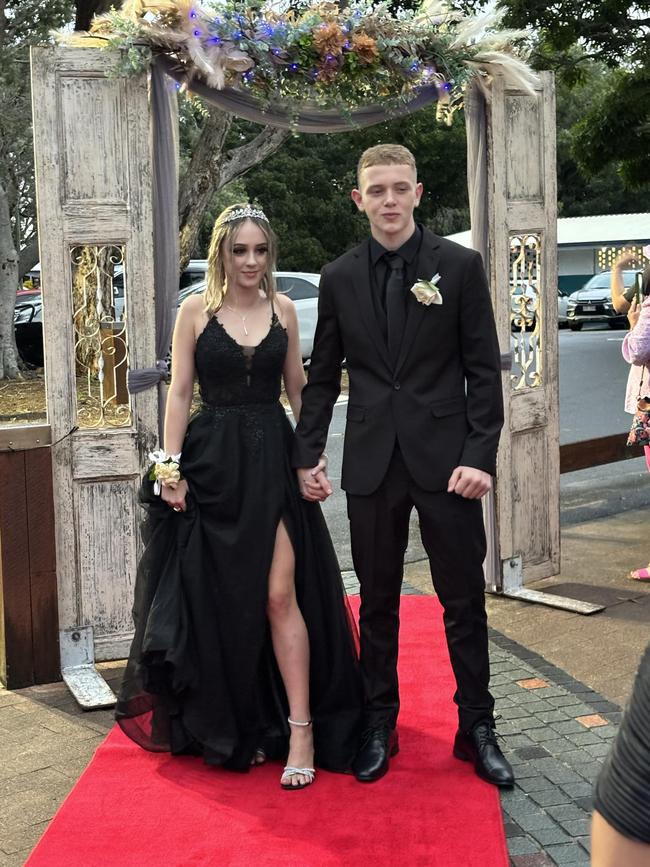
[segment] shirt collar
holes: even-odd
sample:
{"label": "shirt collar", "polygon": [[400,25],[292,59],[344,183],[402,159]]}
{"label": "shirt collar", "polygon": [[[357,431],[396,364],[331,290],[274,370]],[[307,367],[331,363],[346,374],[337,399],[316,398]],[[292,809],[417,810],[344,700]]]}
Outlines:
{"label": "shirt collar", "polygon": [[[422,236],[422,230],[419,224],[416,224],[415,230],[408,240],[403,243],[400,248],[392,252],[400,256],[406,263],[411,264],[414,260],[419,252]],[[372,236],[370,237],[370,250],[372,266],[376,265],[379,260],[385,253],[389,252],[385,247]]]}

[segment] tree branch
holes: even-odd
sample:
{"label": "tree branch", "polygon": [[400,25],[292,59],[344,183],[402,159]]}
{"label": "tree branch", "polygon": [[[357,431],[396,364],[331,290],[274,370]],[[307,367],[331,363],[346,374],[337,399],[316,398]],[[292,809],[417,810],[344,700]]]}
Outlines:
{"label": "tree branch", "polygon": [[19,281],[27,274],[39,260],[39,247],[38,234],[36,233],[29,238],[26,244],[20,252],[19,257]]}
{"label": "tree branch", "polygon": [[245,174],[249,169],[277,151],[290,134],[288,130],[267,126],[251,141],[227,153],[222,163],[219,175],[218,186],[220,188]]}
{"label": "tree branch", "polygon": [[76,6],[75,31],[87,31],[90,27],[90,25],[94,16],[108,11],[113,4],[112,0],[78,0]]}

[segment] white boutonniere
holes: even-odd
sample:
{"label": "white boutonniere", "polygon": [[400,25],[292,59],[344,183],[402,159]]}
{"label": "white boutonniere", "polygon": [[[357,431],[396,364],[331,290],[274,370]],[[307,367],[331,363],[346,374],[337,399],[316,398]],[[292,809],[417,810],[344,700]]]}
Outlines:
{"label": "white boutonniere", "polygon": [[443,301],[442,295],[437,285],[441,278],[439,273],[436,273],[430,280],[420,279],[412,286],[410,291],[415,295],[417,301],[427,306],[432,304],[441,305]]}

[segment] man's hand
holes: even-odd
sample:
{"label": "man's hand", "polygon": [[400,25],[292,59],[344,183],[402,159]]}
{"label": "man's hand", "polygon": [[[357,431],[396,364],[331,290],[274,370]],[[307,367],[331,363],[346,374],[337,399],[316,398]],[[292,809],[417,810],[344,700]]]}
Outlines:
{"label": "man's hand", "polygon": [[447,491],[469,499],[478,499],[484,496],[492,487],[492,479],[491,475],[479,469],[470,467],[458,466],[453,472],[450,478]]}
{"label": "man's hand", "polygon": [[327,460],[324,454],[315,468],[301,468],[297,469],[298,482],[301,494],[303,498],[309,501],[324,501],[332,492],[332,488],[327,475]]}

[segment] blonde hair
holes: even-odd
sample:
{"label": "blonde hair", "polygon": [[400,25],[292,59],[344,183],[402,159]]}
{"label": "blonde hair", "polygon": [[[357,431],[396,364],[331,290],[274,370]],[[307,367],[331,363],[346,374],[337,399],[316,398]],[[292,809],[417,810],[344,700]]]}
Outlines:
{"label": "blonde hair", "polygon": [[395,144],[380,144],[367,149],[362,153],[357,166],[357,182],[360,186],[361,174],[363,170],[372,166],[381,165],[409,165],[417,175],[417,170],[415,158],[409,149],[401,145]]}
{"label": "blonde hair", "polygon": [[208,253],[207,283],[204,295],[206,315],[210,318],[216,314],[223,304],[228,292],[228,283],[225,269],[224,254],[226,249],[232,254],[236,234],[241,225],[248,220],[260,228],[265,236],[268,246],[266,271],[261,282],[261,290],[271,299],[277,293],[273,273],[276,267],[277,240],[275,235],[267,221],[258,217],[248,216],[237,219],[227,219],[235,210],[252,207],[246,203],[239,203],[226,207],[215,221]]}

